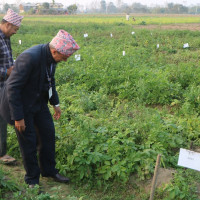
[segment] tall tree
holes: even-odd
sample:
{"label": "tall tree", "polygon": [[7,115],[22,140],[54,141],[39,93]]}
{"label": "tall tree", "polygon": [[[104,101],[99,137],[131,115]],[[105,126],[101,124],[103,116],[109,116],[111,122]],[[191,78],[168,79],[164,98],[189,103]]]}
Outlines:
{"label": "tall tree", "polygon": [[4,4],[3,8],[6,13],[9,7],[10,8],[9,4],[5,3],[7,4]]}
{"label": "tall tree", "polygon": [[116,13],[117,8],[116,7],[113,2],[110,2],[108,5],[107,9],[108,13]]}
{"label": "tall tree", "polygon": [[167,5],[168,9],[173,9],[174,5],[173,3],[168,3]]}
{"label": "tall tree", "polygon": [[49,9],[50,7],[49,3],[48,2],[44,2],[42,5],[44,9]]}
{"label": "tall tree", "polygon": [[78,8],[76,4],[72,4],[74,5],[71,5],[68,7],[67,8],[69,14],[75,14]]}
{"label": "tall tree", "polygon": [[106,11],[106,1],[105,0],[101,0],[100,4],[101,6],[101,12],[105,13]]}

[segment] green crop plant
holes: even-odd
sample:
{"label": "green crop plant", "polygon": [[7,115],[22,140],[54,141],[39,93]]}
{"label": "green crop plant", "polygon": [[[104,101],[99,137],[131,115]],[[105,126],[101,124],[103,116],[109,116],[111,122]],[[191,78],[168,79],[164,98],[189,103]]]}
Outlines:
{"label": "green crop plant", "polygon": [[[130,176],[134,174],[141,180],[146,180],[152,177],[154,170],[157,154],[162,154],[162,167],[172,167],[177,169],[178,154],[180,148],[189,148],[192,141],[195,147],[199,146],[200,121],[199,116],[199,96],[200,74],[199,61],[200,33],[196,31],[172,30],[162,30],[158,28],[153,30],[146,30],[133,27],[131,22],[126,21],[124,16],[76,16],[57,16],[53,17],[43,16],[28,16],[24,18],[23,24],[18,33],[12,37],[13,53],[15,58],[24,50],[34,45],[49,42],[59,29],[65,29],[73,36],[81,48],[77,53],[81,55],[81,61],[75,61],[74,55],[69,58],[67,62],[58,64],[56,75],[56,82],[62,113],[61,120],[55,121],[56,131],[56,155],[57,167],[61,173],[70,177],[74,183],[87,183],[92,186],[105,186],[110,185],[114,182],[126,184],[129,180]],[[194,23],[199,20],[197,16],[189,17],[156,17],[138,16],[137,24],[145,20],[146,24],[166,24],[183,22]],[[19,157],[19,151],[14,130],[10,128],[8,139],[10,154]],[[172,191],[179,184],[176,180],[168,189]],[[189,43],[190,47],[186,49],[182,48],[184,43]],[[88,38],[82,37],[87,32]],[[17,43],[20,38],[23,44]],[[177,194],[184,195],[179,190]],[[112,39],[110,33],[114,34]],[[126,52],[124,57],[122,51]],[[135,34],[131,35],[133,30]]]}

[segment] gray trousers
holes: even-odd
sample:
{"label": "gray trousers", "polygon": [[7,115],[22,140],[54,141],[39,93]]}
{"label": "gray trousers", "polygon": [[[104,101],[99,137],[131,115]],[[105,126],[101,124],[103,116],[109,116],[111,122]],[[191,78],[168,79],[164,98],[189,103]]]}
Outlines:
{"label": "gray trousers", "polygon": [[7,148],[7,124],[1,116],[0,117],[0,157],[4,156],[6,154]]}

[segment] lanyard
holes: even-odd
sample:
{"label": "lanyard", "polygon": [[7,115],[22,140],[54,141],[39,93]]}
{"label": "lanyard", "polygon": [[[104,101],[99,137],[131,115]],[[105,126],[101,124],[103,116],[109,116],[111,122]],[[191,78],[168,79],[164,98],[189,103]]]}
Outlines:
{"label": "lanyard", "polygon": [[49,88],[51,88],[51,78],[53,66],[53,65],[52,63],[50,67],[50,71],[49,73],[47,67],[46,69],[47,79],[49,83]]}

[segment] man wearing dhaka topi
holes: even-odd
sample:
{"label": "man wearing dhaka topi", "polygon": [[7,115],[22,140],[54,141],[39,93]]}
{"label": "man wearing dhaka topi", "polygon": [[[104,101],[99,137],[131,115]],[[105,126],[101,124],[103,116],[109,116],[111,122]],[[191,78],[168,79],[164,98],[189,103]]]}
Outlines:
{"label": "man wearing dhaka topi", "polygon": [[[12,55],[12,51],[11,47],[10,38],[12,35],[16,34],[21,24],[22,16],[20,16],[11,9],[8,9],[7,13],[3,18],[0,25],[0,89],[2,88],[5,82],[9,76],[13,68],[14,63]],[[0,117],[0,161],[1,163],[10,164],[16,161],[12,156],[7,155],[7,123],[2,119],[4,118]]]}

